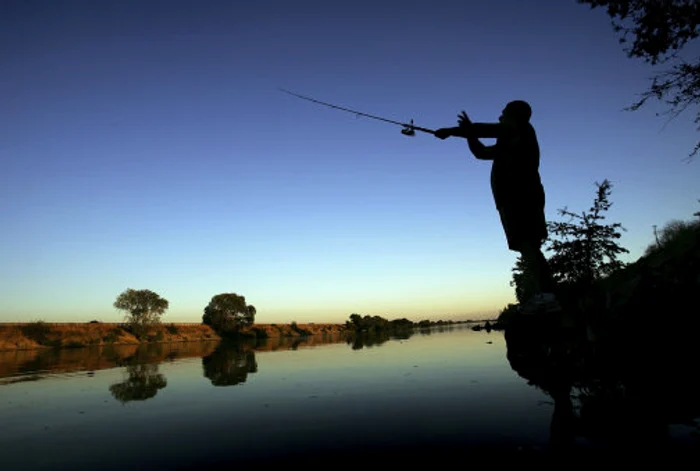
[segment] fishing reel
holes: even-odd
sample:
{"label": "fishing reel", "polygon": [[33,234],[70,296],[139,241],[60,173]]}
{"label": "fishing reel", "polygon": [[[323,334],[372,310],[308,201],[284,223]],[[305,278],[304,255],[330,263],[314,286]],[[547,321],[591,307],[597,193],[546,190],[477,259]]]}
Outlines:
{"label": "fishing reel", "polygon": [[415,129],[413,125],[413,121],[411,118],[410,124],[404,125],[404,127],[401,131],[402,134],[408,136],[415,136]]}

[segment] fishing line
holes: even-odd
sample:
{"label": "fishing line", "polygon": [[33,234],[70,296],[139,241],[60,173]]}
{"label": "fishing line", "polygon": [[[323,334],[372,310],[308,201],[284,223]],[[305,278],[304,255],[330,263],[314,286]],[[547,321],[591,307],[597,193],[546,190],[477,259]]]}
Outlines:
{"label": "fishing line", "polygon": [[430,129],[417,126],[413,124],[413,119],[411,119],[409,123],[405,123],[381,117],[333,104],[322,101],[306,96],[281,88],[279,90],[283,92],[304,100],[305,100],[335,109],[354,114],[357,116],[362,116],[381,121],[397,125],[402,126],[401,133],[407,136],[415,136],[415,131],[419,131],[434,135],[435,131]]}

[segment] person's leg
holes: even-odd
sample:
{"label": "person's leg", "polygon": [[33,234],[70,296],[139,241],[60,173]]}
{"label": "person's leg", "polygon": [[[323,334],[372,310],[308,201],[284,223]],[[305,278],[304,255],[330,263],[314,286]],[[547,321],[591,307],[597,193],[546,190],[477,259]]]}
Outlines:
{"label": "person's leg", "polygon": [[514,204],[499,208],[499,213],[508,244],[509,249],[520,253],[524,266],[524,273],[527,280],[526,293],[525,293],[527,301],[520,304],[520,311],[528,313],[559,311],[561,308],[556,300],[555,289],[556,288],[549,265],[541,250],[542,242],[547,238],[547,231],[543,211],[534,205],[530,204]]}
{"label": "person's leg", "polygon": [[527,270],[529,270],[531,276],[537,293],[554,293],[556,288],[548,263],[538,244],[532,243],[522,245],[520,253]]}
{"label": "person's leg", "polygon": [[557,300],[556,292],[556,284],[553,279],[549,266],[538,244],[529,244],[521,247],[521,254],[528,276],[532,279],[533,293],[531,297],[523,304],[520,307],[521,312],[528,313],[542,313],[557,312],[561,311],[561,306]]}

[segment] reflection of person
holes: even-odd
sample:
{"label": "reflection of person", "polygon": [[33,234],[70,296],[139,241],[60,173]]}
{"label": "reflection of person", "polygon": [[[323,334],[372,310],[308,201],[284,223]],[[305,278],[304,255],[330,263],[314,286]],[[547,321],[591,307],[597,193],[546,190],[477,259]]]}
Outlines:
{"label": "reflection of person", "polygon": [[578,357],[572,353],[573,349],[558,331],[548,331],[540,326],[529,325],[513,326],[506,328],[504,335],[507,350],[506,355],[511,368],[521,377],[527,380],[528,384],[536,386],[554,400],[554,406],[550,423],[550,431],[548,448],[551,452],[564,454],[574,450],[578,429],[577,419],[571,399],[574,381],[574,366]]}
{"label": "reflection of person", "polygon": [[559,452],[568,452],[573,449],[577,433],[577,418],[575,414],[571,398],[571,385],[567,384],[546,391],[554,401],[554,407],[550,424],[550,432],[549,447],[552,451]]}
{"label": "reflection of person", "polygon": [[[464,111],[458,117],[459,127],[438,129],[434,135],[442,140],[451,136],[467,138],[471,153],[478,159],[492,161],[491,184],[493,195],[510,250],[519,252],[535,287],[535,295],[520,308],[526,312],[554,311],[559,309],[554,293],[555,285],[541,247],[547,236],[547,228],[544,214],[545,194],[539,173],[540,155],[538,140],[534,128],[530,123],[531,106],[523,101],[511,101],[503,110],[498,123],[472,123]],[[486,147],[479,138],[496,138],[496,144]]]}

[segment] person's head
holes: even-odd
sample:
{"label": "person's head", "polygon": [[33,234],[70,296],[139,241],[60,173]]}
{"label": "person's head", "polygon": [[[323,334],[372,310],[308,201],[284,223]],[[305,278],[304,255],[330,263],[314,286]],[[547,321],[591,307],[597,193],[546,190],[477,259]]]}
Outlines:
{"label": "person's head", "polygon": [[527,102],[520,100],[516,100],[508,103],[503,110],[499,120],[500,122],[509,121],[519,123],[528,123],[532,114],[532,110],[530,106]]}

